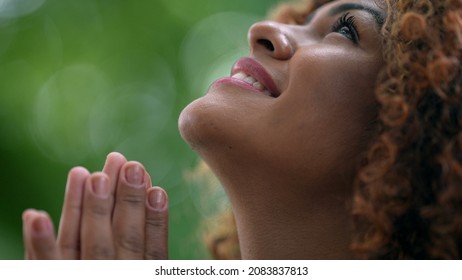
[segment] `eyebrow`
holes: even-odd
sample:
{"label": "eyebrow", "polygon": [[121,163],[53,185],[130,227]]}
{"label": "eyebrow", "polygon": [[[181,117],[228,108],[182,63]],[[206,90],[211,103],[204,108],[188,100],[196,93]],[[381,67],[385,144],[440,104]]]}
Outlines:
{"label": "eyebrow", "polygon": [[330,10],[329,14],[332,16],[348,11],[352,10],[356,10],[365,11],[371,14],[374,18],[376,22],[379,27],[382,27],[385,21],[385,17],[383,13],[371,7],[356,3],[345,3],[335,7]]}

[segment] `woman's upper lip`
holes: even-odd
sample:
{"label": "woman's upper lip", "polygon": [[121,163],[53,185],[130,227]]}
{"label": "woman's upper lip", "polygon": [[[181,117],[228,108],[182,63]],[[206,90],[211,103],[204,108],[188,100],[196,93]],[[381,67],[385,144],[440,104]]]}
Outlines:
{"label": "woman's upper lip", "polygon": [[234,65],[231,72],[231,76],[237,73],[242,72],[254,78],[258,81],[270,92],[272,96],[277,97],[281,94],[276,85],[270,74],[266,71],[262,65],[254,59],[249,57],[247,57],[238,60]]}

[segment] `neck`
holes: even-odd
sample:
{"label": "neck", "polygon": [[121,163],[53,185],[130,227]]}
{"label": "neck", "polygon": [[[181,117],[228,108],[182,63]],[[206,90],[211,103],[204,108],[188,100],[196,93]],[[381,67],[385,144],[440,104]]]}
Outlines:
{"label": "neck", "polygon": [[339,211],[332,211],[332,209],[325,209],[324,211],[313,213],[289,217],[285,215],[279,215],[273,212],[270,223],[263,222],[258,217],[258,212],[253,213],[245,211],[236,212],[236,219],[241,251],[241,255],[243,259],[350,259],[353,257],[349,251],[350,239],[350,224],[348,219],[344,214]]}
{"label": "neck", "polygon": [[[349,249],[351,238],[351,218],[346,203],[350,196],[326,191],[312,192],[302,192],[290,191],[296,189],[307,189],[307,187],[284,185],[278,182],[253,182],[246,177],[245,182],[223,182],[231,200],[236,220],[242,259],[352,259],[353,255]],[[317,190],[327,190],[318,185]],[[286,191],[275,193],[282,188]],[[274,192],[275,196],[267,195]]]}

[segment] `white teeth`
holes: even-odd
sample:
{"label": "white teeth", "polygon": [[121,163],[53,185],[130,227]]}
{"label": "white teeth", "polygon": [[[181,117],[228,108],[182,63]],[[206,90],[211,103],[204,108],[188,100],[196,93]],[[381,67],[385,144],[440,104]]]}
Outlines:
{"label": "white teeth", "polygon": [[235,74],[231,77],[242,80],[244,80],[245,76],[246,77],[248,76],[242,72],[239,72]]}
{"label": "white teeth", "polygon": [[244,81],[249,82],[247,83],[252,84],[258,81],[254,78],[250,76],[246,76],[248,77],[244,78]]}
{"label": "white teeth", "polygon": [[253,86],[258,89],[262,91],[264,90],[264,88],[262,84],[259,82],[257,81],[253,83]]}
{"label": "white teeth", "polygon": [[246,74],[242,72],[239,72],[231,76],[234,78],[245,81],[246,83],[250,84],[258,90],[262,92],[266,95],[271,96],[271,93],[258,81],[253,77]]}

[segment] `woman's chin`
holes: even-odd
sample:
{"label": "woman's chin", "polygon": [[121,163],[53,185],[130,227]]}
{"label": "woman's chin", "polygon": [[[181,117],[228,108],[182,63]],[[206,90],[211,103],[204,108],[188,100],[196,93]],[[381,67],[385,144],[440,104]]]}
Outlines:
{"label": "woman's chin", "polygon": [[207,101],[208,97],[204,96],[192,102],[184,108],[179,117],[178,124],[180,133],[182,137],[191,147],[193,149],[200,153],[201,150],[206,149],[215,143],[222,141],[218,138],[223,138],[224,130],[227,123],[219,120],[223,118],[220,110],[221,109]]}
{"label": "woman's chin", "polygon": [[198,142],[200,138],[200,133],[197,128],[200,124],[199,123],[203,122],[201,115],[199,100],[195,100],[184,108],[181,113],[179,117],[178,122],[179,131],[181,136],[185,141],[187,143],[194,149]]}

